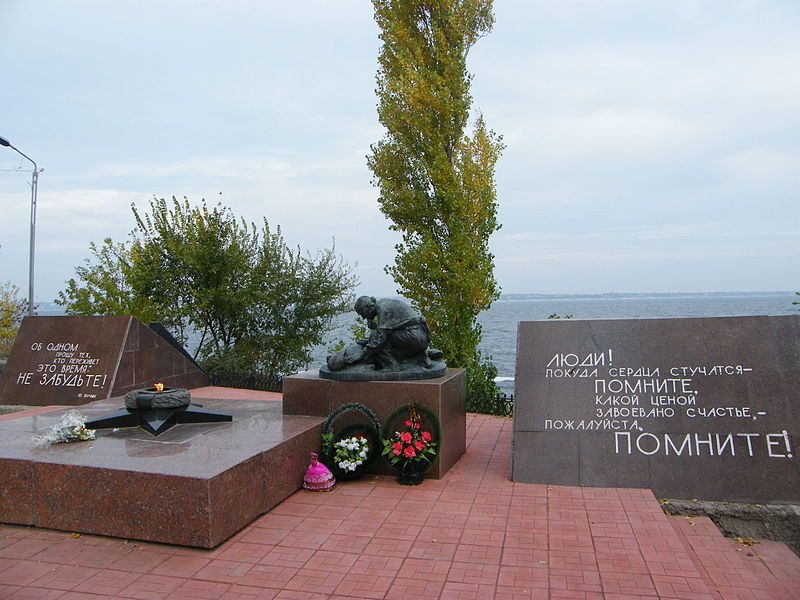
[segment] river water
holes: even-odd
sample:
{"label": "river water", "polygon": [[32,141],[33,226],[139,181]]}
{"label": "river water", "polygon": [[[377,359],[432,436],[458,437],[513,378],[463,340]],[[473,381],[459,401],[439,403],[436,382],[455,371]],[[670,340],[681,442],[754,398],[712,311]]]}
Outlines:
{"label": "river water", "polygon": [[[520,321],[543,320],[554,314],[564,317],[570,315],[575,319],[617,319],[773,315],[797,314],[799,306],[791,304],[800,299],[794,292],[753,292],[743,293],[732,292],[728,293],[698,293],[567,295],[505,294],[478,318],[484,331],[480,347],[483,354],[491,357],[498,369],[498,385],[505,393],[514,393],[514,382],[517,326]],[[322,364],[330,347],[340,340],[349,340],[351,324],[355,322],[355,312],[341,316],[322,344],[314,349],[310,369]],[[40,315],[64,314],[60,307],[44,302],[39,308]]]}

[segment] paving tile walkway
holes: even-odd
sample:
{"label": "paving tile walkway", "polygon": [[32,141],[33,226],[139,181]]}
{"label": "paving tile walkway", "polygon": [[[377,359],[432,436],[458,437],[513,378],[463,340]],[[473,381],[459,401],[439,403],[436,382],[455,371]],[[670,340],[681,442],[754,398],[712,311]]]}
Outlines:
{"label": "paving tile walkway", "polygon": [[766,542],[746,547],[722,536],[708,519],[667,517],[649,490],[564,487],[513,483],[508,478],[512,423],[509,419],[469,414],[467,453],[443,480],[427,480],[418,487],[402,487],[389,477],[370,477],[338,485],[331,493],[298,492],[212,551],[12,526],[0,526],[0,596],[3,600],[134,598],[143,600],[186,599],[264,600],[277,599],[420,599],[465,600],[475,599],[740,600],[800,599],[800,559],[781,544]]}

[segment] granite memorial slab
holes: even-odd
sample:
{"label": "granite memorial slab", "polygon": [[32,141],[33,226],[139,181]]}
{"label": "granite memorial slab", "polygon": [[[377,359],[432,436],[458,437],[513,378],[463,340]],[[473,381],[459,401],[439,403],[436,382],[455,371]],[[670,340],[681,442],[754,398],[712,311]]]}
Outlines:
{"label": "granite memorial slab", "polygon": [[800,464],[796,453],[800,438],[800,315],[767,317],[734,317],[638,320],[556,320],[519,323],[518,331],[512,477],[515,481],[570,485],[652,488],[656,496],[742,502],[800,502]]}
{"label": "granite memorial slab", "polygon": [[[13,416],[0,420],[0,522],[206,548],[215,547],[300,488],[311,451],[318,450],[323,418],[282,415],[281,402],[202,399],[204,408],[231,413],[233,422],[178,424],[156,438],[138,426],[117,430],[97,430],[95,440],[36,448],[31,439],[56,423],[66,409]],[[78,410],[91,419],[117,408],[122,400],[118,397],[86,404]]]}
{"label": "granite memorial slab", "polygon": [[23,321],[7,364],[0,377],[0,404],[41,406],[55,404],[78,405],[119,395],[160,382],[169,387],[195,388],[211,384],[208,376],[188,357],[175,348],[170,342],[136,319],[129,316],[92,317],[54,316],[50,317],[26,317]]}

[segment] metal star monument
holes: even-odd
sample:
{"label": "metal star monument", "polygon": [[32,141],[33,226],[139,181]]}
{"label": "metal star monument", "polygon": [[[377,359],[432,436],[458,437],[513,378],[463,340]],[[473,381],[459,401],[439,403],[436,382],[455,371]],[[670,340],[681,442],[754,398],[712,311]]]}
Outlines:
{"label": "metal star monument", "polygon": [[225,414],[215,413],[199,408],[194,405],[174,409],[163,409],[141,410],[123,408],[109,415],[85,422],[85,426],[90,429],[100,429],[130,427],[138,426],[155,436],[160,435],[177,424],[186,423],[231,422],[233,416]]}
{"label": "metal star monument", "polygon": [[211,412],[188,402],[188,392],[184,391],[187,397],[184,405],[175,407],[153,407],[153,398],[157,392],[153,390],[141,390],[134,392],[135,406],[128,406],[105,416],[86,422],[85,426],[90,429],[101,429],[131,427],[140,427],[154,436],[158,436],[177,424],[188,423],[228,422],[233,420],[231,415]]}

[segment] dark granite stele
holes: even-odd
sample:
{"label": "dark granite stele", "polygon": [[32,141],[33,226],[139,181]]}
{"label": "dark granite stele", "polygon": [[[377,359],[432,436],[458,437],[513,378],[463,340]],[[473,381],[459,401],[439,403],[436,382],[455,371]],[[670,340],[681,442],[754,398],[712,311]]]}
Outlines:
{"label": "dark granite stele", "polygon": [[131,316],[33,316],[23,320],[6,367],[0,375],[0,403],[32,406],[63,405],[82,405],[95,401],[125,394],[136,389],[149,387],[158,381],[168,387],[196,388],[210,385],[210,379],[184,351],[175,347],[157,331],[164,328],[155,323],[151,328]]}
{"label": "dark granite stele", "polygon": [[589,486],[650,488],[659,497],[754,503],[800,503],[800,315],[663,319],[521,321],[518,331],[512,477],[517,482]]}
{"label": "dark granite stele", "polygon": [[[393,411],[402,405],[411,404],[420,404],[431,410],[440,422],[442,449],[425,477],[440,479],[458,460],[466,451],[466,377],[464,369],[451,369],[444,376],[432,379],[401,381],[339,381],[321,378],[317,370],[309,371],[283,378],[283,410],[285,415],[310,415],[326,417],[341,405],[357,402],[371,408],[384,426]],[[371,466],[370,473],[394,475],[394,469],[382,458]]]}
{"label": "dark granite stele", "polygon": [[[142,429],[98,430],[95,441],[56,445],[42,449],[33,447],[32,435],[46,431],[67,409],[0,421],[0,522],[212,549],[300,488],[311,451],[318,450],[323,418],[307,416],[283,416],[280,401],[198,400],[204,408],[232,414],[234,422],[178,425],[156,438]],[[122,398],[113,398],[81,406],[79,411],[90,418],[98,417],[122,405]]]}

